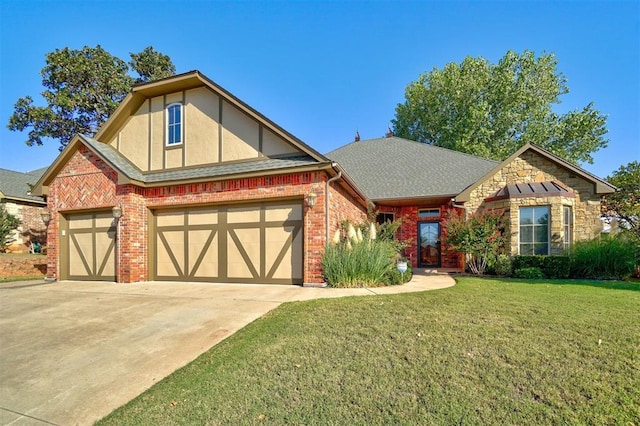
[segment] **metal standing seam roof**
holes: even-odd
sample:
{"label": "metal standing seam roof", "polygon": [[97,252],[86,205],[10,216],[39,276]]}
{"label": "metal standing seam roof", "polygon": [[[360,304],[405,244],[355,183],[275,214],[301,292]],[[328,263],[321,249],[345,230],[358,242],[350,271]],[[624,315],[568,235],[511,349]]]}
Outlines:
{"label": "metal standing seam roof", "polygon": [[47,169],[47,168],[38,169],[33,171],[24,173],[0,168],[0,191],[8,198],[20,199],[38,202],[44,202],[43,198],[39,196],[31,195],[29,185],[34,185]]}
{"label": "metal standing seam roof", "polygon": [[549,181],[545,182],[538,182],[522,183],[508,184],[496,192],[495,195],[488,198],[495,200],[514,198],[539,197],[546,196],[554,196],[575,197],[575,194],[563,186],[553,181]]}
{"label": "metal standing seam roof", "polygon": [[451,150],[396,137],[389,137],[352,142],[325,155],[329,158],[337,162],[365,193],[372,200],[437,197],[456,195],[475,182],[499,164],[498,162]]}
{"label": "metal standing seam roof", "polygon": [[130,162],[111,146],[100,142],[87,136],[81,135],[82,140],[115,168],[131,180],[149,184],[193,179],[222,177],[239,174],[291,168],[319,164],[319,162],[310,156],[304,155],[273,159],[269,158],[226,164],[213,165],[144,173]]}

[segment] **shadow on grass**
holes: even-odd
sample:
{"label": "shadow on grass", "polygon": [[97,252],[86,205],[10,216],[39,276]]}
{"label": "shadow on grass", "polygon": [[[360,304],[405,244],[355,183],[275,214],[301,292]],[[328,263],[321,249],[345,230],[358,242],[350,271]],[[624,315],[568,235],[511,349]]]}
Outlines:
{"label": "shadow on grass", "polygon": [[488,279],[531,284],[547,284],[563,286],[588,286],[606,289],[640,291],[640,280],[621,281],[619,280],[600,280],[578,279],[524,279],[500,277],[494,277],[486,276],[482,279]]}

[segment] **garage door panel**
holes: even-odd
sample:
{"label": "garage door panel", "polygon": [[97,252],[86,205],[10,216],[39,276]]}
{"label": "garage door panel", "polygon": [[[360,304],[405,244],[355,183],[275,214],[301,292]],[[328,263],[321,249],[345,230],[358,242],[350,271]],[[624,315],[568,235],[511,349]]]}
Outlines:
{"label": "garage door panel", "polygon": [[252,279],[259,278],[260,262],[260,228],[250,228],[248,229],[237,229],[229,231],[228,247],[227,254],[228,276],[232,278],[243,278]]}
{"label": "garage door panel", "polygon": [[266,252],[267,278],[280,279],[302,279],[302,236],[301,227],[289,226],[282,228],[270,228],[266,229]]}
{"label": "garage door panel", "polygon": [[157,260],[158,268],[157,272],[159,276],[162,276],[178,278],[183,274],[182,265],[184,265],[184,235],[182,231],[177,230],[175,231],[165,231],[157,233],[156,245],[157,243]]}
{"label": "garage door panel", "polygon": [[209,277],[216,277],[218,274],[218,242],[216,230],[196,230],[194,231],[189,231],[188,242],[189,240],[189,275],[192,277],[198,277],[202,278]]}
{"label": "garage door panel", "polygon": [[70,254],[69,273],[73,276],[87,276],[91,274],[91,265],[93,262],[93,248],[92,244],[93,238],[91,233],[78,233],[70,235],[71,243],[69,248]]}
{"label": "garage door panel", "polygon": [[156,246],[150,249],[155,251],[155,279],[194,281],[265,283],[302,283],[303,272],[302,203],[266,203],[245,205],[223,206],[154,212],[155,222],[155,236],[152,240]]}

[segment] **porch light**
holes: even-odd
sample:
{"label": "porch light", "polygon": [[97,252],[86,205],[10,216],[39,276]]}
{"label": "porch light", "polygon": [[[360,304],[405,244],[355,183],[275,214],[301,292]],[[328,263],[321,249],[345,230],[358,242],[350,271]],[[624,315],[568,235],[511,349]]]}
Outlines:
{"label": "porch light", "polygon": [[308,204],[309,208],[313,209],[316,203],[317,198],[317,194],[316,194],[312,192],[308,194],[306,198],[307,206]]}
{"label": "porch light", "polygon": [[112,214],[115,219],[119,219],[121,218],[123,214],[123,210],[121,206],[114,206],[112,209]]}
{"label": "porch light", "polygon": [[45,208],[41,213],[41,218],[45,225],[48,225],[51,219],[51,214],[49,210]]}

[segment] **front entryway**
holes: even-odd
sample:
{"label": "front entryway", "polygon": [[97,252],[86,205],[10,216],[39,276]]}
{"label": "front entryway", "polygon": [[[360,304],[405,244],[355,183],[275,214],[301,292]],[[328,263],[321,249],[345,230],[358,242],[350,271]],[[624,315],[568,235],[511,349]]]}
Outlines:
{"label": "front entryway", "polygon": [[437,222],[420,222],[418,225],[418,237],[419,241],[418,248],[418,267],[440,267],[440,253],[441,249],[440,238],[440,224]]}

